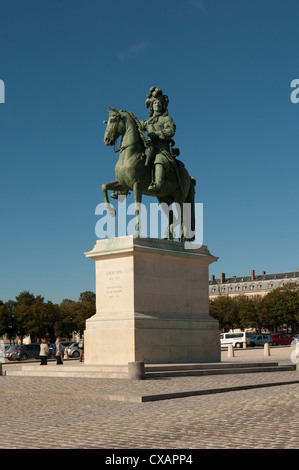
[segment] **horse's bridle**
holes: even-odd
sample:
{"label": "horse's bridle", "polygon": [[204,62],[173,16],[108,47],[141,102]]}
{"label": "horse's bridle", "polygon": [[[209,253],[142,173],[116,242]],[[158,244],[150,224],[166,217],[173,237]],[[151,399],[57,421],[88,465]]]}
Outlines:
{"label": "horse's bridle", "polygon": [[[109,121],[110,119],[109,128],[109,134],[112,134],[114,139],[114,134],[115,136],[116,132],[120,119],[120,113],[118,112],[114,112],[113,110],[113,120],[111,120],[111,116],[110,114]],[[114,150],[116,153],[116,142],[118,137],[117,137],[114,142]]]}
{"label": "horse's bridle", "polygon": [[[122,146],[122,143],[118,149],[117,146],[117,140],[116,138],[113,149],[115,153],[120,153],[127,148],[133,145],[134,145],[134,143],[126,145],[127,146]],[[116,112],[117,118],[114,124],[114,121],[113,123],[113,131],[116,131],[114,130],[118,128],[117,127],[121,118],[121,116],[120,112]]]}
{"label": "horse's bridle", "polygon": [[[116,130],[120,120],[121,120],[121,113],[113,108],[110,107],[111,110],[115,117],[115,118],[111,123],[111,119],[110,121],[110,126],[112,129],[110,130],[109,128],[109,134],[110,132],[114,135],[116,132]],[[119,148],[117,148],[117,137],[115,140],[113,148],[115,153],[121,152],[127,148],[133,145],[134,145],[134,143],[123,146],[121,144]],[[110,116],[110,120],[111,118],[111,114],[109,112]]]}

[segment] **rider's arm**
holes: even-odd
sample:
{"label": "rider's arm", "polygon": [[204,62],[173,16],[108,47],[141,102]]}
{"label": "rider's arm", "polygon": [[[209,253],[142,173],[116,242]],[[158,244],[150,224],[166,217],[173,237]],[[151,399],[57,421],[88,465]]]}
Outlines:
{"label": "rider's arm", "polygon": [[149,133],[149,137],[153,140],[159,140],[168,141],[173,137],[175,133],[176,127],[172,119],[168,116],[163,118],[163,123],[161,127]]}
{"label": "rider's arm", "polygon": [[162,130],[160,131],[163,133],[164,139],[169,140],[174,136],[176,130],[176,126],[171,117],[167,116],[165,119],[164,126]]}

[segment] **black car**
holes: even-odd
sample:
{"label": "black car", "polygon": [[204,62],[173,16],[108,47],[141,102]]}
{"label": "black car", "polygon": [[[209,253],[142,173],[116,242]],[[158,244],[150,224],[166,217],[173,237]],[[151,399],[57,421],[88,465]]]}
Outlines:
{"label": "black car", "polygon": [[30,358],[40,359],[40,343],[31,343],[29,344],[23,344],[17,347],[13,352],[12,356],[12,360],[15,360],[24,361]]}
{"label": "black car", "polygon": [[51,359],[55,358],[55,347],[54,349],[55,343],[50,343],[48,344],[49,350],[48,358]]}

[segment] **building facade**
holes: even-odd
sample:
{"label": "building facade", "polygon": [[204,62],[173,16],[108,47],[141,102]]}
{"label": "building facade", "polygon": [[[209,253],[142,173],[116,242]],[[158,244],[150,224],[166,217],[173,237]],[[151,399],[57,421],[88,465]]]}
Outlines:
{"label": "building facade", "polygon": [[234,276],[230,278],[226,278],[225,273],[220,273],[220,279],[216,279],[212,274],[209,283],[209,298],[212,300],[220,295],[227,295],[231,296],[244,295],[252,297],[257,295],[261,296],[265,295],[274,289],[282,287],[289,283],[299,283],[299,268],[295,272],[268,274],[264,271],[260,274],[256,275],[255,271],[251,269],[251,274],[248,276],[242,276],[240,277]]}

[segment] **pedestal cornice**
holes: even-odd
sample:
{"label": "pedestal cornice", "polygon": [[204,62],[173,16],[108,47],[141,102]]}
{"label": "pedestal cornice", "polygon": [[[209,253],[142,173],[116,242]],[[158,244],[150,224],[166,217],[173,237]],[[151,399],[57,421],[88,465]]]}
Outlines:
{"label": "pedestal cornice", "polygon": [[131,235],[129,236],[98,240],[95,246],[90,252],[86,252],[85,256],[94,260],[96,260],[107,255],[111,256],[125,253],[129,254],[135,252],[147,253],[165,256],[170,255],[185,258],[192,258],[208,262],[210,264],[217,261],[218,257],[212,256],[206,245],[199,245],[188,243],[150,238],[137,238]]}

